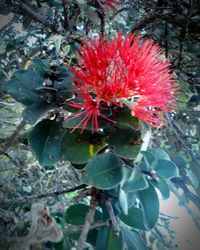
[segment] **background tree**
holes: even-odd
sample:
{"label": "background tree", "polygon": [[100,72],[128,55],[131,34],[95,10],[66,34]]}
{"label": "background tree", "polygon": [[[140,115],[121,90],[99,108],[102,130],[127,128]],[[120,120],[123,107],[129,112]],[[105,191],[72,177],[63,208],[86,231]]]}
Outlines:
{"label": "background tree", "polygon": [[[129,249],[152,249],[156,245],[158,249],[174,249],[173,240],[163,240],[162,230],[163,226],[173,238],[173,232],[169,229],[170,217],[159,214],[159,201],[155,190],[159,190],[164,198],[168,198],[170,191],[174,193],[192,217],[199,229],[199,216],[189,208],[190,201],[199,209],[199,169],[200,161],[199,146],[200,128],[199,124],[200,72],[199,58],[200,22],[200,1],[147,1],[129,0],[113,1],[109,0],[101,1],[34,0],[30,1],[12,0],[2,0],[0,13],[7,17],[7,22],[1,29],[0,53],[1,99],[0,105],[1,119],[0,141],[1,145],[0,156],[1,167],[0,216],[1,228],[0,237],[2,249],[25,247],[29,249],[30,245],[36,249],[70,249],[75,246],[79,249],[123,249],[122,245]],[[178,86],[177,111],[166,114],[167,126],[153,129],[149,147],[139,164],[141,171],[135,172],[132,181],[129,174],[122,172],[121,159],[128,169],[135,168],[132,159],[136,157],[128,157],[124,149],[124,141],[120,141],[120,131],[114,131],[107,141],[104,133],[93,134],[86,128],[81,138],[79,129],[71,133],[67,133],[79,123],[75,120],[64,120],[68,111],[75,112],[65,101],[72,99],[73,75],[65,65],[78,65],[77,52],[87,39],[100,33],[107,38],[113,38],[116,32],[138,34],[145,40],[150,38],[158,43],[171,63],[171,67]],[[133,123],[132,129],[126,128],[127,139],[133,135],[134,140],[129,152],[139,152],[142,141],[135,131],[138,127],[138,121],[134,119],[125,111],[118,120],[122,127]],[[119,158],[108,154],[101,159],[107,148],[112,148]],[[112,172],[113,161],[115,161],[116,171]],[[94,173],[100,173],[96,179]],[[105,179],[112,176],[109,182]]]}

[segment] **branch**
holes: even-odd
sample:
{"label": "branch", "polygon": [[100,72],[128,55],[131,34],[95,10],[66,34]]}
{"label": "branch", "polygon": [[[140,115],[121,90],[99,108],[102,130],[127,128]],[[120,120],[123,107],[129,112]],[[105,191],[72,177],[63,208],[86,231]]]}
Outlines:
{"label": "branch", "polygon": [[19,134],[23,128],[24,128],[26,123],[25,122],[23,119],[20,124],[10,137],[10,139],[9,137],[3,147],[3,148],[2,152],[3,150],[7,151],[8,148],[12,147],[16,140],[19,135]]}
{"label": "branch", "polygon": [[36,0],[37,6],[39,9],[41,6],[40,0]]}
{"label": "branch", "polygon": [[153,8],[149,13],[149,14],[146,15],[137,22],[135,24],[132,28],[131,31],[131,33],[135,33],[135,32],[140,30],[146,26],[148,24],[154,21],[159,17],[160,13],[157,8]]}
{"label": "branch", "polygon": [[170,188],[179,201],[179,202],[183,207],[184,205],[184,207],[188,213],[192,218],[197,228],[200,230],[200,225],[198,221],[199,217],[193,213],[192,209],[191,208],[188,204],[187,200],[184,199],[180,194],[174,184],[175,183],[170,182],[169,185],[170,183]]}
{"label": "branch", "polygon": [[39,199],[43,198],[48,197],[56,196],[68,193],[76,191],[87,187],[87,185],[85,184],[81,184],[81,185],[73,187],[73,188],[63,190],[59,191],[51,192],[37,195],[22,197],[18,198],[20,199],[10,200],[0,200],[0,204],[2,205],[13,204],[24,201],[35,199]]}
{"label": "branch", "polygon": [[68,20],[68,16],[67,9],[68,0],[62,0],[63,6],[64,20],[64,28],[67,29],[69,28]]}
{"label": "branch", "polygon": [[182,145],[185,150],[189,153],[196,164],[200,166],[200,156],[198,152],[194,152],[193,149],[192,145],[186,138],[184,133],[176,121],[170,118],[171,117],[167,114],[166,113],[166,117],[168,121],[170,126],[173,130],[177,138]]}
{"label": "branch", "polygon": [[19,4],[22,9],[36,21],[40,23],[51,30],[55,32],[59,31],[58,30],[58,26],[57,25],[52,23],[53,22],[50,22],[43,17],[43,16],[39,14],[34,11],[33,10],[33,9],[26,4],[24,3],[20,0],[16,0]]}
{"label": "branch", "polygon": [[[66,228],[64,228],[63,233],[64,234],[69,235],[67,234],[76,233],[82,230],[83,229],[83,225],[72,225],[74,226],[70,226]],[[104,221],[106,222],[98,222],[91,225],[90,228],[91,230],[94,229],[106,226],[109,226],[110,225],[109,221]]]}
{"label": "branch", "polygon": [[111,18],[112,21],[118,14],[119,14],[124,11],[128,11],[128,8],[126,7],[124,7],[120,9],[115,13],[113,15]]}
{"label": "branch", "polygon": [[[17,158],[16,160],[14,157],[7,153],[1,150],[0,151],[0,155],[4,155],[18,168],[19,168],[21,164],[20,163]],[[10,170],[6,168],[6,171]],[[1,171],[2,173],[2,170]]]}
{"label": "branch", "polygon": [[108,213],[110,217],[113,228],[114,234],[117,236],[119,236],[120,230],[119,225],[118,227],[118,222],[117,221],[114,213],[113,208],[109,200],[107,199],[105,199],[105,203]]}
{"label": "branch", "polygon": [[174,71],[178,76],[179,77],[186,82],[190,84],[200,84],[200,77],[192,75],[191,73],[187,73],[177,68],[173,68]]}
{"label": "branch", "polygon": [[102,5],[99,5],[99,9],[97,10],[97,14],[100,20],[100,31],[103,37],[104,34],[105,26],[105,19],[104,15],[105,15],[102,7],[100,6]]}
{"label": "branch", "polygon": [[82,250],[84,246],[85,241],[86,243],[87,236],[89,232],[91,225],[92,224],[94,220],[95,210],[97,205],[97,201],[95,197],[93,196],[92,196],[89,210],[86,216],[84,225],[83,226],[80,237],[79,238],[78,244],[76,250]]}

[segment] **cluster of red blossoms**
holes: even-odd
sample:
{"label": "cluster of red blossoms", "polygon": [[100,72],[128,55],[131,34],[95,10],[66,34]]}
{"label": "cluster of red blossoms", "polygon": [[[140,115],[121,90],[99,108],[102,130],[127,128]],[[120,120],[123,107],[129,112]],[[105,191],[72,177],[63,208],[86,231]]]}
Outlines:
{"label": "cluster of red blossoms", "polygon": [[110,9],[114,11],[115,10],[115,6],[117,6],[121,5],[121,2],[118,0],[101,0],[102,5],[103,3],[104,8]]}
{"label": "cluster of red blossoms", "polygon": [[114,11],[116,10],[116,6],[122,5],[121,4],[120,0],[89,0],[87,1],[91,4],[95,4],[94,5],[97,3],[103,10],[109,10]]}
{"label": "cluster of red blossoms", "polygon": [[123,39],[120,33],[111,40],[104,39],[100,36],[84,43],[77,56],[80,64],[70,67],[75,76],[75,80],[74,84],[80,98],[78,102],[71,102],[70,105],[80,111],[72,115],[70,119],[77,117],[84,117],[75,128],[80,126],[84,129],[89,121],[92,122],[92,130],[99,130],[98,121],[98,117],[108,118],[101,113],[102,107],[121,107],[128,106],[132,115],[140,119],[154,127],[160,126],[164,124],[164,120],[163,113],[172,111],[174,106],[176,86],[169,68],[169,63],[165,58],[158,45],[155,45],[152,40],[143,41],[139,36],[128,35]]}

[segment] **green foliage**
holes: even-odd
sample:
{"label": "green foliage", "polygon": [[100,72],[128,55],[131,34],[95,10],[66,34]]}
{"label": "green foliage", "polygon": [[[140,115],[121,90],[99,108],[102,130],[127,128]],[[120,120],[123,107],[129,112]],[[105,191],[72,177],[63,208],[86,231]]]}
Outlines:
{"label": "green foliage", "polygon": [[[84,224],[85,218],[87,213],[90,207],[84,204],[76,204],[71,206],[67,209],[65,218],[67,223],[75,225],[80,225]],[[95,209],[95,213],[94,220],[97,221],[102,219],[102,215],[100,211],[96,210]]]}
{"label": "green foliage", "polygon": [[18,71],[14,74],[13,79],[9,80],[5,85],[5,90],[17,101],[27,106],[40,101],[42,100],[42,97],[35,92],[36,89],[42,87],[43,80],[40,76],[40,75],[35,72],[28,70],[22,70]]}
{"label": "green foliage", "polygon": [[[141,136],[140,132],[132,129],[126,128],[120,129],[122,128],[119,128],[117,129],[109,135],[108,143],[113,150],[115,154],[121,157],[129,159],[134,159],[137,155],[139,153],[140,147],[141,142],[140,141]],[[139,146],[138,144],[139,141]]]}
{"label": "green foliage", "polygon": [[[200,10],[198,1],[122,1],[122,6],[116,6],[116,10],[107,11],[103,4],[79,1],[68,1],[66,11],[61,0],[35,1],[8,1],[2,0],[0,14],[14,14],[9,23],[1,31],[0,53],[1,65],[0,73],[1,91],[0,113],[1,117],[0,126],[2,131],[0,136],[2,175],[2,187],[1,198],[6,190],[9,197],[14,199],[22,196],[55,190],[60,190],[83,183],[87,183],[87,187],[71,196],[66,194],[55,197],[55,203],[71,203],[66,210],[64,221],[57,219],[64,229],[69,226],[80,226],[79,230],[66,234],[61,242],[44,247],[54,249],[71,249],[76,246],[89,209],[90,198],[94,196],[98,202],[95,212],[94,223],[108,222],[107,226],[100,226],[91,230],[85,240],[96,249],[123,250],[148,249],[140,235],[150,231],[149,249],[157,245],[158,249],[173,248],[170,244],[166,245],[154,228],[160,226],[158,190],[164,199],[168,199],[171,191],[176,191],[175,196],[181,189],[180,203],[186,207],[190,201],[200,209],[199,194],[200,165],[199,144],[200,133],[199,112],[200,89],[198,85],[200,76],[199,53]],[[105,36],[113,36],[117,30],[125,34],[132,32],[141,33],[143,38],[151,38],[162,47],[165,54],[172,63],[172,67],[178,86],[177,103],[178,107],[174,114],[168,114],[166,128],[154,130],[152,140],[150,144],[153,148],[141,152],[141,145],[144,132],[138,119],[132,116],[128,108],[112,108],[112,104],[106,111],[103,107],[101,112],[115,123],[99,117],[99,132],[92,131],[93,120],[79,126],[85,115],[78,116],[77,110],[70,105],[71,100],[79,102],[81,97],[73,85],[73,75],[66,65],[75,65],[77,61],[76,51],[81,47],[83,37],[96,34],[104,30]],[[18,214],[24,213],[29,205],[22,202],[21,208],[14,205],[5,206],[9,213],[1,218],[1,228],[13,221],[19,222]],[[17,118],[22,109],[16,102],[25,105],[22,115],[25,122],[33,127],[27,126],[22,133],[15,134],[14,130],[19,123]],[[118,237],[113,229],[113,222],[104,201],[109,201],[120,230]],[[38,18],[33,17],[20,2],[29,5]],[[137,166],[134,161],[139,152],[143,157]],[[199,219],[188,209],[197,227]],[[38,163],[34,160],[29,151],[28,141]],[[41,175],[46,170],[42,166],[52,166],[50,170]],[[22,25],[23,30],[17,31],[16,27]],[[65,166],[67,160],[71,164],[67,169]],[[60,205],[55,205],[54,209],[61,209]],[[51,205],[54,201],[46,199]],[[72,204],[79,199],[80,203]],[[165,226],[170,232],[169,225]],[[67,19],[63,14],[67,12]],[[9,143],[9,138],[14,141]],[[7,245],[0,242],[1,246]],[[9,98],[8,93],[14,100]],[[21,235],[18,231],[16,235]]]}
{"label": "green foliage", "polygon": [[65,132],[63,128],[62,129],[62,124],[58,122],[49,120],[43,120],[35,126],[29,134],[28,139],[30,143],[34,153],[41,165],[48,166],[56,165],[54,164],[60,159],[61,149],[61,142]]}
{"label": "green foliage", "polygon": [[158,219],[159,213],[159,203],[158,196],[154,187],[151,183],[150,181],[147,189],[139,191],[138,192],[137,194],[139,199],[142,206],[143,212],[144,214],[145,224],[148,229],[150,229],[154,227]]}
{"label": "green foliage", "polygon": [[120,158],[115,155],[111,153],[104,153],[96,156],[87,163],[85,171],[86,175],[83,178],[83,182],[91,185],[97,188],[104,190],[111,189],[119,185],[122,180],[123,176],[122,168],[123,168]]}
{"label": "green foliage", "polygon": [[140,235],[136,231],[132,231],[126,228],[121,227],[123,228],[121,228],[122,233],[122,237],[124,245],[125,245],[127,250],[135,250],[139,249],[143,250],[147,250],[147,247],[144,242]]}
{"label": "green foliage", "polygon": [[164,200],[168,199],[170,195],[170,190],[169,186],[167,182],[163,177],[158,175],[158,179],[159,177],[158,181],[154,181],[153,184],[160,192],[161,193]]}
{"label": "green foliage", "polygon": [[133,170],[134,174],[131,174],[124,184],[123,187],[122,187],[125,192],[134,192],[139,190],[146,189],[148,187],[148,183],[144,175],[141,171],[140,169],[136,169],[135,171],[135,169]]}
{"label": "green foliage", "polygon": [[113,230],[111,227],[104,227],[99,231],[96,244],[96,249],[99,250],[103,249],[112,250],[114,249],[119,250],[123,249],[123,243],[121,234],[118,238],[114,233]]}
{"label": "green foliage", "polygon": [[93,134],[86,130],[82,135],[80,130],[76,130],[75,132],[71,133],[70,131],[66,132],[62,142],[62,152],[63,158],[73,163],[80,164],[85,163],[90,159],[95,156],[98,152],[100,150],[105,146],[105,136],[99,133]]}
{"label": "green foliage", "polygon": [[143,212],[140,208],[133,206],[128,211],[128,215],[121,214],[120,217],[121,220],[127,225],[133,228],[143,230],[147,230],[146,226],[144,222],[144,217]]}
{"label": "green foliage", "polygon": [[120,111],[119,112],[116,116],[115,120],[116,120],[118,124],[122,125],[127,126],[135,130],[138,130],[140,125],[139,123],[139,119],[135,117],[130,114],[130,110],[126,107],[125,107]]}

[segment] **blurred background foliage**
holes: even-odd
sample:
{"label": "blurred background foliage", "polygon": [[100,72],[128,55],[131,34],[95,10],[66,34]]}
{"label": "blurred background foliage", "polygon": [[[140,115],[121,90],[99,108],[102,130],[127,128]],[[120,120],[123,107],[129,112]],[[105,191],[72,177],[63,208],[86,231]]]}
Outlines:
{"label": "blurred background foliage", "polygon": [[[66,62],[71,63],[76,61],[76,51],[86,37],[102,32],[108,36],[113,36],[116,32],[140,34],[145,38],[151,38],[160,45],[172,64],[174,76],[178,84],[177,103],[177,111],[167,116],[167,127],[154,129],[150,147],[160,147],[166,150],[177,165],[181,174],[181,178],[173,178],[171,185],[171,189],[180,201],[180,205],[184,206],[195,222],[196,226],[200,229],[199,216],[190,209],[189,204],[193,203],[199,210],[200,206],[199,194],[200,166],[200,37],[200,0],[157,0],[153,1],[139,0],[121,0],[121,5],[116,5],[114,9],[105,9],[95,1],[89,0],[23,0],[1,0],[0,17],[1,30],[0,49],[0,86],[9,79],[16,70],[30,67],[30,60],[34,58],[47,59],[53,67],[62,68]],[[21,236],[26,234],[29,221],[30,204],[38,199],[37,194],[62,190],[74,186],[74,182],[79,180],[78,170],[66,167],[67,162],[60,162],[52,169],[41,167],[35,159],[28,144],[26,135],[30,128],[22,119],[23,106],[15,101],[2,90],[0,90],[0,202],[0,235]],[[156,240],[158,249],[168,249],[173,248],[173,231],[169,226],[170,218],[163,215],[160,219],[160,224],[168,230],[169,241],[162,240],[162,236],[158,226],[156,230],[152,230],[149,245],[150,249]],[[42,197],[50,207],[52,214],[62,212],[63,208],[76,201],[72,192],[70,195]],[[53,245],[49,244],[36,249],[54,249]],[[29,200],[24,197],[36,195]],[[17,202],[9,202],[15,198]]]}

